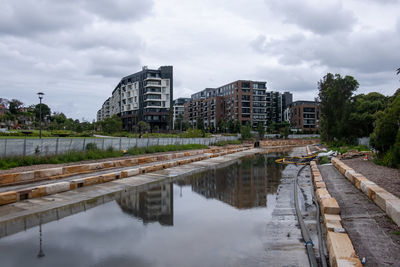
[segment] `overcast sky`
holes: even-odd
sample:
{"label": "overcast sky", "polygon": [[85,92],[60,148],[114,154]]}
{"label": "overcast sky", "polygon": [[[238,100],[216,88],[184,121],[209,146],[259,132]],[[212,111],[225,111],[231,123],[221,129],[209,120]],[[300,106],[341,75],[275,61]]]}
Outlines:
{"label": "overcast sky", "polygon": [[90,120],[94,119],[97,111],[122,77],[138,71],[145,65],[151,68],[157,68],[161,65],[174,65],[174,97],[188,97],[193,93],[208,87],[217,87],[235,80],[243,79],[267,81],[268,90],[293,92],[295,100],[312,100],[317,94],[317,82],[328,72],[354,76],[360,83],[359,93],[377,91],[391,96],[400,85],[400,76],[396,76],[395,70],[400,67],[400,0],[350,0],[344,1],[284,0],[95,0],[0,0],[0,97],[21,99],[25,104],[38,103],[36,92],[41,91],[45,93],[44,101],[54,111],[64,112],[68,117]]}

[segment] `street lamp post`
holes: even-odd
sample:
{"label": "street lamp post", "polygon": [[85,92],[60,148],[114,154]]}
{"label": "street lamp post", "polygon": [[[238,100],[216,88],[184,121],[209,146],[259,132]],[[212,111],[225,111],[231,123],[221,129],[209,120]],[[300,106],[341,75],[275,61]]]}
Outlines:
{"label": "street lamp post", "polygon": [[37,93],[39,97],[40,102],[39,111],[39,120],[40,128],[40,132],[39,135],[41,140],[42,136],[42,101],[44,93],[42,92],[38,92],[40,93]]}

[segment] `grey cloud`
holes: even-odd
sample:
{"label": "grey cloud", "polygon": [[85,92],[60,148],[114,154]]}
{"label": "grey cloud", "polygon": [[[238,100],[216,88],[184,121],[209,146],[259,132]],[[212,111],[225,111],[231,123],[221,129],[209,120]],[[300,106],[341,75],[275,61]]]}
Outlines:
{"label": "grey cloud", "polygon": [[87,23],[88,19],[82,11],[73,4],[65,2],[51,1],[40,1],[29,0],[25,1],[2,1],[2,7],[0,10],[0,33],[4,34],[28,36],[42,32],[49,32],[68,28],[72,28]]}
{"label": "grey cloud", "polygon": [[97,0],[95,1],[87,0],[83,2],[87,10],[107,19],[119,21],[132,20],[136,20],[140,19],[148,14],[151,9],[153,5],[153,0],[138,0],[134,1],[130,0],[111,0],[113,1],[105,0]]}
{"label": "grey cloud", "polygon": [[361,32],[353,34],[349,36],[327,36],[329,37],[314,36],[306,37],[305,35],[299,34],[280,39],[267,40],[265,36],[260,36],[251,42],[251,46],[257,51],[261,51],[270,55],[278,57],[280,63],[284,65],[296,65],[306,63],[310,63],[315,64],[329,68],[345,68],[367,73],[378,72],[393,71],[400,61],[400,55],[397,50],[400,46],[400,37],[393,31],[366,33]]}
{"label": "grey cloud", "polygon": [[11,1],[1,1],[2,8],[0,10],[0,33],[9,35],[24,36],[30,36],[35,34],[52,32],[74,28],[81,28],[96,21],[96,17],[104,20],[119,21],[137,21],[149,14],[153,5],[153,0],[113,0],[115,1],[101,0],[94,1],[88,0],[81,0],[59,1],[47,0],[37,1],[33,0],[19,1]]}
{"label": "grey cloud", "polygon": [[116,50],[106,49],[100,48],[102,49],[92,49],[87,55],[90,60],[88,74],[95,75],[99,75],[105,77],[122,77],[132,73],[139,69],[141,65],[141,61],[137,55],[137,53],[129,52],[121,50]]}
{"label": "grey cloud", "polygon": [[271,8],[284,16],[284,22],[296,25],[304,29],[309,30],[317,34],[324,35],[336,32],[351,31],[357,20],[352,11],[344,9],[340,2],[330,4],[325,1],[323,6],[320,2],[308,3],[307,1],[287,0],[289,1],[266,0],[266,2]]}

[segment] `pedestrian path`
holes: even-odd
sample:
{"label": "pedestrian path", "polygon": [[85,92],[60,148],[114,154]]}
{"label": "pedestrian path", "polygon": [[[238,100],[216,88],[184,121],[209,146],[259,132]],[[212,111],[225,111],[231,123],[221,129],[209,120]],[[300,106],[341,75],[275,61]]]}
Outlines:
{"label": "pedestrian path", "polygon": [[350,237],[357,253],[361,259],[365,257],[366,261],[365,266],[399,266],[400,260],[400,246],[395,235],[398,228],[386,215],[382,210],[371,201],[349,181],[332,165],[323,165],[318,167],[323,177],[329,192],[337,201],[341,209],[342,224]]}

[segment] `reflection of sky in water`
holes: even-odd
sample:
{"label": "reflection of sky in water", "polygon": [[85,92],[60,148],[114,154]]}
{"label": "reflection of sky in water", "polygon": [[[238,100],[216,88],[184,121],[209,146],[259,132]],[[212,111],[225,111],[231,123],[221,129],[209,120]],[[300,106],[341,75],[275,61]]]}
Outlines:
{"label": "reflection of sky in water", "polygon": [[173,185],[173,226],[163,226],[158,223],[151,223],[145,224],[140,220],[122,211],[119,205],[114,201],[66,218],[43,225],[43,249],[46,256],[42,258],[36,258],[39,250],[39,231],[37,227],[0,239],[0,252],[1,266],[120,266],[208,266],[257,265],[257,259],[261,258],[263,253],[262,238],[266,225],[275,204],[275,195],[271,194],[267,196],[267,207],[240,210],[214,199],[207,199],[193,192],[190,186],[181,187]]}

